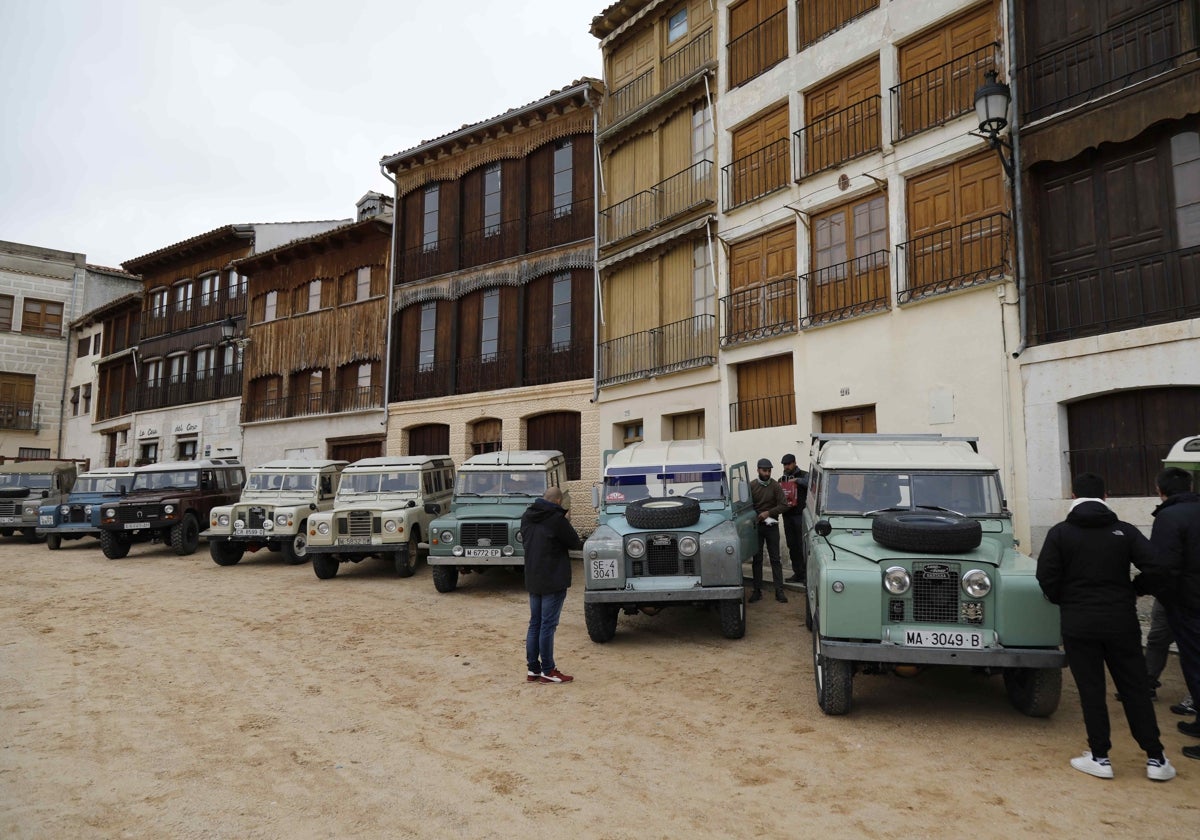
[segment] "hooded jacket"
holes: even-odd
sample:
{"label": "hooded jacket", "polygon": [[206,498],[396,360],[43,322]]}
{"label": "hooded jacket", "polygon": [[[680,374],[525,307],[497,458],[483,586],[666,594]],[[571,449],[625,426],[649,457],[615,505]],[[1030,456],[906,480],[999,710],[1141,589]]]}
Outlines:
{"label": "hooded jacket", "polygon": [[1192,491],[1169,496],[1152,512],[1155,519],[1151,534],[1151,542],[1156,558],[1168,580],[1165,591],[1157,593],[1164,603],[1194,611],[1200,611],[1200,495]]}
{"label": "hooded jacket", "polygon": [[1119,520],[1114,512],[1098,498],[1077,501],[1065,520],[1051,527],[1038,557],[1036,577],[1048,600],[1060,607],[1061,629],[1064,636],[1085,637],[1105,637],[1140,632],[1136,610],[1136,592],[1129,573],[1131,564],[1139,569],[1154,567],[1154,560],[1149,541],[1135,526]]}
{"label": "hooded jacket", "polygon": [[532,594],[545,595],[566,590],[571,584],[571,568],[568,550],[582,548],[582,541],[566,517],[566,511],[560,506],[544,499],[537,499],[523,514],[520,527],[525,553],[524,572],[527,591]]}

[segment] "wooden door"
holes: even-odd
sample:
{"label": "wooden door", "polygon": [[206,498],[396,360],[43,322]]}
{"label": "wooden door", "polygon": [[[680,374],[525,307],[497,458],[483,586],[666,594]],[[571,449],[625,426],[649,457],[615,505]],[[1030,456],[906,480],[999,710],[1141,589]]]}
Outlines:
{"label": "wooden door", "polygon": [[877,433],[875,405],[825,412],[821,413],[821,432],[831,434],[872,434]]}
{"label": "wooden door", "polygon": [[[899,106],[899,136],[903,137],[928,127],[939,124],[973,107],[974,92],[983,80],[983,74],[994,65],[994,56],[983,48],[997,40],[997,17],[995,7],[989,3],[968,12],[902,46],[899,53],[901,87]],[[965,59],[978,50],[982,52],[972,60]]]}
{"label": "wooden door", "polygon": [[445,455],[449,453],[449,426],[445,424],[427,424],[409,429],[409,438],[408,455]]}
{"label": "wooden door", "polygon": [[732,137],[732,167],[731,200],[734,207],[786,184],[788,180],[788,144],[789,114],[786,100],[750,123],[734,130]]}
{"label": "wooden door", "polygon": [[[880,93],[879,58],[872,59],[805,93],[804,173],[810,173],[828,168],[880,146],[878,104]],[[857,105],[873,98],[873,104]]]}
{"label": "wooden door", "polygon": [[552,412],[529,418],[526,426],[527,448],[531,450],[557,450],[563,453],[566,460],[568,480],[579,480],[581,476],[581,415],[577,412]]}

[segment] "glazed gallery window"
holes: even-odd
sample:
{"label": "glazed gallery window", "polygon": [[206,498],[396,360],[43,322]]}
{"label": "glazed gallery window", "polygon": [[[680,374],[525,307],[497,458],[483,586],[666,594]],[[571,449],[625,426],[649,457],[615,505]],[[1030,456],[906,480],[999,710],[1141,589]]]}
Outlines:
{"label": "glazed gallery window", "polygon": [[195,350],[193,361],[196,380],[203,379],[215,373],[214,369],[216,354],[216,348],[210,347]]}
{"label": "glazed gallery window", "polygon": [[213,303],[218,299],[220,292],[220,275],[216,273],[204,275],[199,278],[200,290],[200,306],[206,306]]}
{"label": "glazed gallery window", "polygon": [[146,362],[144,367],[146,372],[145,377],[148,386],[152,387],[156,387],[162,384],[163,372],[163,360],[159,359],[154,359]]}
{"label": "glazed gallery window", "polygon": [[483,296],[483,311],[481,329],[481,354],[485,360],[493,360],[498,353],[499,335],[499,289],[492,289],[485,292]]}
{"label": "glazed gallery window", "polygon": [[418,367],[420,371],[431,371],[435,365],[436,313],[436,302],[429,302],[422,305],[420,313],[420,338],[418,360]]}
{"label": "glazed gallery window", "polygon": [[371,289],[371,266],[365,266],[357,269],[355,293],[354,301],[362,301],[366,300],[370,297]]}
{"label": "glazed gallery window", "polygon": [[553,214],[556,218],[570,213],[573,199],[573,145],[570,139],[558,141],[555,146],[553,161]]}
{"label": "glazed gallery window", "polygon": [[276,319],[277,315],[277,305],[278,293],[275,291],[270,291],[265,295],[264,302],[264,310],[263,321],[271,321]]}
{"label": "glazed gallery window", "polygon": [[319,310],[321,308],[322,282],[320,279],[314,279],[308,283],[307,307],[307,311],[312,312]]}
{"label": "glazed gallery window", "polygon": [[687,7],[685,5],[670,15],[668,22],[667,40],[669,44],[673,43],[686,35],[688,31]]}
{"label": "glazed gallery window", "polygon": [[501,167],[499,163],[492,163],[485,168],[483,178],[483,207],[484,235],[489,237],[499,234],[501,222]]}
{"label": "glazed gallery window", "polygon": [[714,306],[710,256],[707,242],[701,241],[693,246],[693,316],[713,315]]}
{"label": "glazed gallery window", "polygon": [[190,279],[186,279],[177,283],[173,288],[173,296],[176,311],[181,312],[190,310],[192,305],[193,287],[192,283]]}
{"label": "glazed gallery window", "polygon": [[[692,117],[692,156],[693,164],[714,160],[714,130],[711,109],[707,100],[693,106]],[[696,175],[697,180],[708,177],[708,171],[697,168]]]}
{"label": "glazed gallery window", "polygon": [[247,278],[238,274],[236,270],[232,269],[228,271],[227,279],[228,297],[232,299],[244,294],[246,290]]}
{"label": "glazed gallery window", "polygon": [[165,317],[168,307],[168,303],[169,293],[167,289],[159,289],[152,292],[150,296],[150,306],[149,310],[152,317],[157,318]]}
{"label": "glazed gallery window", "polygon": [[0,329],[7,330],[12,330],[12,320],[14,304],[14,297],[10,295],[0,295]]}
{"label": "glazed gallery window", "polygon": [[571,342],[571,274],[563,274],[554,279],[552,290],[552,343],[555,349],[565,348]]}
{"label": "glazed gallery window", "polygon": [[63,308],[62,303],[26,298],[23,305],[23,310],[21,332],[27,334],[36,334],[54,336],[61,336]]}
{"label": "glazed gallery window", "polygon": [[439,224],[439,185],[434,184],[427,187],[424,194],[423,209],[423,222],[422,247],[425,252],[437,249]]}
{"label": "glazed gallery window", "polygon": [[188,356],[184,354],[179,354],[168,357],[168,368],[169,382],[172,384],[177,384],[182,382],[186,379],[188,371]]}

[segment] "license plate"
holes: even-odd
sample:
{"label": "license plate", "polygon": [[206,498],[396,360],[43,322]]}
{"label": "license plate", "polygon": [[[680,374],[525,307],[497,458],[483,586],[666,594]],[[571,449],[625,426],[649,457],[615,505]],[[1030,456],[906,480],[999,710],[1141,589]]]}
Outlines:
{"label": "license plate", "polygon": [[264,536],[266,532],[262,529],[244,529],[235,532],[235,536]]}
{"label": "license plate", "polygon": [[591,579],[596,580],[617,579],[618,575],[617,568],[617,560],[614,558],[597,558],[590,560],[589,572]]}
{"label": "license plate", "polygon": [[485,558],[502,556],[500,548],[465,548],[465,557],[481,557]]}
{"label": "license plate", "polygon": [[21,524],[21,517],[17,516],[0,516],[0,524]]}
{"label": "license plate", "polygon": [[150,523],[146,522],[136,522],[134,523],[125,523],[123,527],[126,530],[135,530],[142,529],[150,527]]}
{"label": "license plate", "polygon": [[39,515],[39,524],[45,526],[54,526],[54,519],[53,515]]}
{"label": "license plate", "polygon": [[337,539],[336,544],[341,545],[366,545],[370,544],[371,537],[345,537]]}
{"label": "license plate", "polygon": [[915,647],[965,649],[981,649],[985,647],[984,640],[984,634],[980,632],[959,631],[905,630],[905,645]]}

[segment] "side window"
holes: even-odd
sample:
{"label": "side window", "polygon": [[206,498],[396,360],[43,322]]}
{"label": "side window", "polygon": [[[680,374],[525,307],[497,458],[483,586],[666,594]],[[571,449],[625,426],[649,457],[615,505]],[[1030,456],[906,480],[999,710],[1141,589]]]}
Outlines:
{"label": "side window", "polygon": [[432,472],[422,472],[422,482],[424,490],[424,493],[428,495],[434,493],[435,481],[435,474]]}
{"label": "side window", "polygon": [[229,489],[232,490],[240,491],[244,483],[245,479],[244,472],[240,469],[226,471],[224,476],[227,480]]}
{"label": "side window", "polygon": [[324,498],[333,493],[333,476],[330,474],[323,474],[320,476],[319,487],[319,498]]}
{"label": "side window", "polygon": [[201,470],[199,474],[200,483],[200,489],[211,490],[218,489],[219,486],[214,472],[210,470]]}
{"label": "side window", "polygon": [[731,498],[735,510],[751,503],[747,468],[745,463],[739,463],[729,469],[729,478]]}

